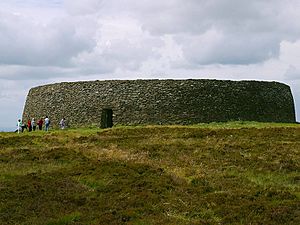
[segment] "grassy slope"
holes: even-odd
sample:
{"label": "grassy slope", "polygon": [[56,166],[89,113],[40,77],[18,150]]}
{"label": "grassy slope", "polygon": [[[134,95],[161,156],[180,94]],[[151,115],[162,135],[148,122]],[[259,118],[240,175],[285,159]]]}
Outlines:
{"label": "grassy slope", "polygon": [[29,133],[19,134],[0,133],[0,224],[181,224],[300,224],[300,128],[296,125],[240,123],[191,126],[122,127],[105,130],[89,129]]}

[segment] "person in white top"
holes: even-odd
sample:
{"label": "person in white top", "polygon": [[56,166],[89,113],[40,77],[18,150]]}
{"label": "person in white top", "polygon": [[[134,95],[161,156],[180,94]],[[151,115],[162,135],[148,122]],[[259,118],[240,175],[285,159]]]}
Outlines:
{"label": "person in white top", "polygon": [[45,131],[48,131],[49,130],[50,120],[48,117],[49,116],[46,116],[44,121],[45,123]]}
{"label": "person in white top", "polygon": [[18,119],[17,126],[17,131],[19,134],[21,130],[22,133],[22,124],[21,119]]}
{"label": "person in white top", "polygon": [[34,118],[32,118],[31,122],[32,130],[35,131],[36,129],[36,123]]}
{"label": "person in white top", "polygon": [[65,129],[65,118],[64,118],[62,119],[61,120],[59,124],[60,124],[60,126],[61,129]]}

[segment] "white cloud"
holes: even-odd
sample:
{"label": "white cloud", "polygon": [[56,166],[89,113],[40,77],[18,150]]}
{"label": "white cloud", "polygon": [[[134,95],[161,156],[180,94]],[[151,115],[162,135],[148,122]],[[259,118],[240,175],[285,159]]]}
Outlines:
{"label": "white cloud", "polygon": [[[43,24],[30,19],[25,16],[8,13],[0,11],[0,63],[10,65],[50,66],[57,65],[64,67],[69,65],[71,57],[78,54],[82,51],[90,49],[93,45],[93,39],[85,37],[89,32],[85,27],[77,29],[75,22],[79,21],[74,21],[69,18],[60,18],[52,21],[48,24]],[[86,33],[82,33],[83,30]]]}
{"label": "white cloud", "polygon": [[[278,57],[281,42],[285,40],[295,41],[299,34],[299,23],[294,22],[297,17],[296,13],[300,6],[296,1],[281,1],[277,0],[271,4],[267,1],[255,1],[247,2],[232,0],[220,1],[188,0],[183,4],[178,0],[168,0],[161,2],[146,1],[88,0],[67,0],[63,3],[68,13],[55,19],[46,24],[33,21],[23,15],[5,14],[6,22],[1,23],[2,32],[0,63],[37,66],[73,66],[88,67],[82,70],[90,70],[101,73],[114,71],[120,68],[137,70],[148,60],[166,60],[163,55],[166,48],[164,38],[171,35],[182,57],[177,63],[198,69],[200,65],[219,64],[251,64],[260,63]],[[176,68],[178,64],[171,63]]]}
{"label": "white cloud", "polygon": [[147,32],[143,32],[138,22],[127,17],[121,19],[108,17],[98,19],[98,31],[95,37],[96,43],[92,50],[83,52],[72,58],[73,65],[81,68],[85,68],[96,73],[104,73],[113,72],[118,69],[124,69],[135,70],[139,69],[142,63],[146,60],[152,57],[157,57],[157,53],[155,49],[163,44],[162,39],[151,37]]}
{"label": "white cloud", "polygon": [[299,36],[299,40],[295,41],[296,42],[282,41],[281,44],[281,49],[280,60],[288,64],[290,64],[294,66],[295,67],[300,68],[300,38]]}
{"label": "white cloud", "polygon": [[290,65],[285,74],[285,78],[288,80],[294,80],[292,81],[299,80],[300,80],[300,70],[295,67]]}
{"label": "white cloud", "polygon": [[279,50],[279,45],[277,46],[277,41],[270,38],[263,37],[257,38],[253,36],[241,34],[237,37],[237,35],[227,34],[215,29],[211,29],[200,35],[195,35],[189,36],[185,35],[175,36],[178,44],[182,46],[184,56],[192,66],[197,67],[197,65],[222,64],[239,64],[243,65],[259,63],[274,57],[277,57]]}
{"label": "white cloud", "polygon": [[64,5],[68,13],[69,13],[72,15],[84,15],[97,13],[102,6],[103,6],[104,0],[65,0],[64,3]]}

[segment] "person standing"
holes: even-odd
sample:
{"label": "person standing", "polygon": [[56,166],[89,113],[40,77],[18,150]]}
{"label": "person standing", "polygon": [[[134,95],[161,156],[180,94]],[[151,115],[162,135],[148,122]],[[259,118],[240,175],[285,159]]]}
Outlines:
{"label": "person standing", "polygon": [[32,130],[31,120],[29,118],[27,124],[28,128],[28,131],[31,132]]}
{"label": "person standing", "polygon": [[38,122],[37,124],[40,131],[41,129],[42,131],[43,122],[43,118],[41,118]]}
{"label": "person standing", "polygon": [[65,129],[65,118],[62,118],[59,124],[61,129]]}
{"label": "person standing", "polygon": [[24,123],[22,123],[22,134],[24,131],[25,128],[27,131],[27,125]]}
{"label": "person standing", "polygon": [[48,116],[46,116],[44,122],[45,120],[45,131],[48,131],[49,130],[50,122],[50,118],[49,120]]}
{"label": "person standing", "polygon": [[31,124],[33,132],[34,131],[36,130],[36,123],[34,118],[32,118]]}
{"label": "person standing", "polygon": [[17,132],[20,133],[20,131],[23,132],[21,119],[18,119],[17,126]]}

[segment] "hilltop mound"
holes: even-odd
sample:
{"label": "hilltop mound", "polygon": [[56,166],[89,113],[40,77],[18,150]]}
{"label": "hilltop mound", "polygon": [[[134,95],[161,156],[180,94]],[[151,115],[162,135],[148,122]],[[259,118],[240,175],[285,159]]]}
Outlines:
{"label": "hilltop mound", "polygon": [[299,149],[300,131],[299,127],[248,127],[238,128],[200,127],[166,126],[152,127],[123,127],[104,130],[90,129],[29,133],[20,135],[4,133],[0,135],[0,224],[279,224],[300,224],[300,189],[299,184],[300,154]]}

